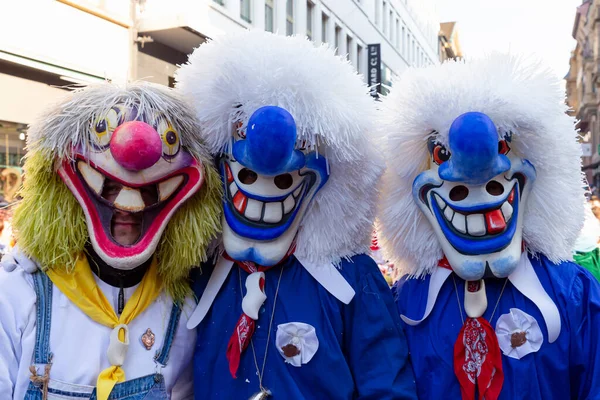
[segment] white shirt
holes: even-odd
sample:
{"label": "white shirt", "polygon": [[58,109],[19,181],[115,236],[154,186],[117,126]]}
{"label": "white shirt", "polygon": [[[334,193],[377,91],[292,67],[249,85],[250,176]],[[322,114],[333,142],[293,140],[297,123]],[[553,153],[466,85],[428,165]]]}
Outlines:
{"label": "white shirt", "polygon": [[[128,326],[130,334],[130,343],[125,361],[122,367],[128,380],[160,372],[164,378],[166,389],[173,399],[191,398],[193,394],[192,359],[197,332],[186,329],[186,322],[194,306],[193,300],[189,298],[184,306],[170,352],[167,366],[161,370],[153,359],[162,346],[173,304],[171,298],[163,293],[141,314],[136,317]],[[36,332],[36,298],[32,276],[18,267],[11,273],[0,267],[0,397],[10,392],[15,400],[24,398],[31,376],[29,369],[33,362]],[[99,373],[110,366],[106,355],[111,329],[95,322],[86,315],[55,287],[53,287],[50,350],[53,354],[50,378],[72,384],[95,386]],[[119,289],[111,286],[96,278],[99,287],[116,310]],[[155,334],[155,343],[150,350],[146,350],[140,339],[148,328]],[[124,289],[125,301],[133,294],[135,287]]]}

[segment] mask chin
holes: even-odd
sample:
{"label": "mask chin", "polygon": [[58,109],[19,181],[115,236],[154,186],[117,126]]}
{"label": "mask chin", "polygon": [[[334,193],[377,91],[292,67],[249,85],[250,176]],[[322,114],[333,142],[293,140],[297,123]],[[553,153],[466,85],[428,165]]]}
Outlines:
{"label": "mask chin", "polygon": [[273,176],[259,175],[249,170],[231,156],[222,158],[220,166],[224,187],[223,242],[225,250],[231,258],[241,261],[249,261],[266,266],[275,265],[283,259],[293,250],[294,242],[302,220],[311,201],[328,179],[325,157],[315,152],[305,155],[306,163],[302,169]]}
{"label": "mask chin", "polygon": [[512,157],[510,170],[480,185],[473,185],[442,180],[439,176],[437,166],[420,174],[413,183],[413,197],[433,228],[445,255],[454,272],[464,280],[477,280],[489,277],[506,278],[514,271],[519,261],[522,250],[522,236],[524,215],[528,198],[536,175],[534,167],[527,161]]}

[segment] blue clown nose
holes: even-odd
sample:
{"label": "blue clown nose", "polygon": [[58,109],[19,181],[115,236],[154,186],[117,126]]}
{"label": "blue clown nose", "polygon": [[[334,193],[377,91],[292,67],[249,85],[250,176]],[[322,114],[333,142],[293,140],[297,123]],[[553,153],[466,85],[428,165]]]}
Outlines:
{"label": "blue clown nose", "polygon": [[440,165],[438,172],[441,179],[453,182],[462,182],[467,184],[480,185],[489,181],[494,177],[509,170],[511,166],[510,160],[498,151],[498,132],[493,122],[487,115],[477,112],[468,112],[456,118],[451,125],[449,133],[449,144],[451,156],[449,160]]}
{"label": "blue clown nose", "polygon": [[249,119],[246,132],[246,139],[238,141],[233,145],[233,157],[244,166],[262,175],[277,175],[297,170],[303,167],[305,163],[304,153],[295,149],[297,139],[296,126],[294,119],[290,113],[284,109],[276,106],[265,106],[256,110]]}

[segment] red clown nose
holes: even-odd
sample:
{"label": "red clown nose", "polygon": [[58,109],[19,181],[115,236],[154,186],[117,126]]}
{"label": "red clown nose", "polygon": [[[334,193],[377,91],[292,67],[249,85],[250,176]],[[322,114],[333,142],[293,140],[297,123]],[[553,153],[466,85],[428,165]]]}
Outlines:
{"label": "red clown nose", "polygon": [[123,168],[134,171],[140,171],[148,168],[152,166],[160,159],[162,152],[162,143],[159,135],[153,127],[142,121],[130,121],[122,124],[114,131],[110,143],[110,147],[111,153],[114,158]]}

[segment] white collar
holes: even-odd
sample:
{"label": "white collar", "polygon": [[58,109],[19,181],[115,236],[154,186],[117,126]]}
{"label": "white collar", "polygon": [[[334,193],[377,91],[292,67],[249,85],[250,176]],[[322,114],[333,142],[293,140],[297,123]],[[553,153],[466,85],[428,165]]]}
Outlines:
{"label": "white collar", "polygon": [[[509,275],[508,279],[516,289],[535,304],[542,314],[548,330],[548,339],[551,344],[558,338],[561,330],[561,321],[559,311],[556,305],[547,293],[538,278],[526,252],[523,252],[516,269]],[[434,306],[441,288],[443,284],[451,274],[451,271],[445,268],[439,267],[434,270],[431,276],[428,291],[426,308],[423,317],[417,321],[409,318],[404,315],[401,315],[402,320],[407,324],[413,326],[418,325],[429,316]]]}
{"label": "white collar", "polygon": [[[349,304],[355,295],[355,291],[352,287],[345,279],[334,265],[330,263],[324,265],[314,264],[298,259],[300,263],[314,279],[332,295],[345,304]],[[232,268],[234,261],[228,260],[220,256],[215,266],[204,291],[195,309],[188,320],[187,325],[187,329],[193,329],[202,322],[209,310]]]}

